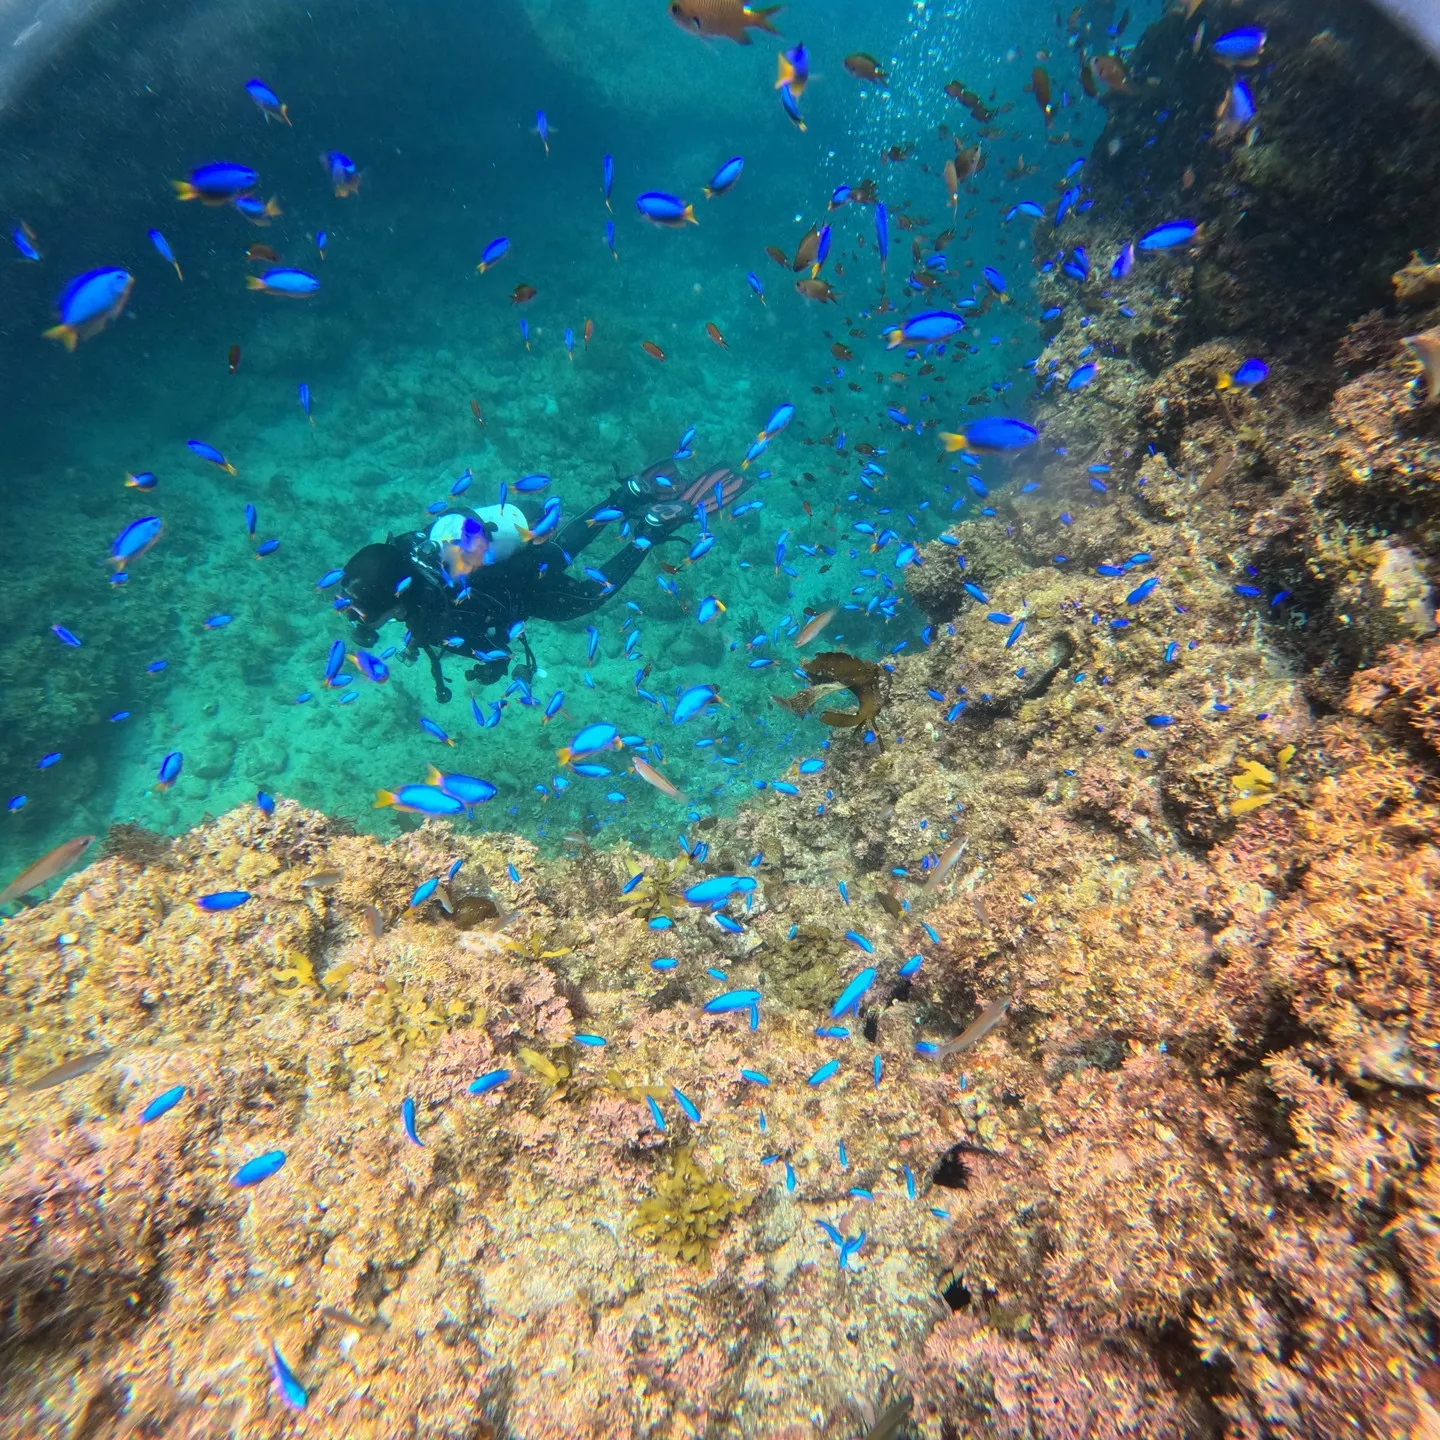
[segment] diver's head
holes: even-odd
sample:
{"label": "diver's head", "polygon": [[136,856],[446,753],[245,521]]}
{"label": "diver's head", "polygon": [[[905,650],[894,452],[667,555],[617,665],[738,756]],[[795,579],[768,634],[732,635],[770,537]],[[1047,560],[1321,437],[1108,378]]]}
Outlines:
{"label": "diver's head", "polygon": [[375,543],[364,547],[353,556],[344,568],[340,591],[350,602],[350,616],[373,632],[404,605],[402,583],[408,579],[414,581],[417,573],[408,556],[396,546],[388,543]]}

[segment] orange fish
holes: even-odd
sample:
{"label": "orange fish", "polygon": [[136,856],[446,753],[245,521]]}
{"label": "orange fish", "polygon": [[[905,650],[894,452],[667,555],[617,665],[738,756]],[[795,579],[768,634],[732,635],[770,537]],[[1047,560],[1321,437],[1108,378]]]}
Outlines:
{"label": "orange fish", "polygon": [[23,896],[71,867],[94,841],[94,835],[84,835],[61,844],[27,867],[0,891],[0,905]]}
{"label": "orange fish", "polygon": [[249,245],[246,251],[246,261],[257,261],[267,263],[276,263],[281,259],[279,254],[272,246],[257,242]]}
{"label": "orange fish", "polygon": [[522,283],[516,287],[511,298],[511,303],[515,305],[523,305],[534,299],[538,292],[535,286]]}
{"label": "orange fish", "polygon": [[833,608],[824,611],[816,615],[806,623],[797,635],[794,642],[795,648],[801,648],[819,635],[834,617],[836,612]]}
{"label": "orange fish", "polygon": [[823,303],[827,302],[835,303],[838,297],[830,285],[822,279],[814,278],[805,278],[797,281],[795,287],[798,293],[808,298]]}
{"label": "orange fish", "polygon": [[587,349],[594,332],[594,324],[593,319],[587,318],[585,322],[583,333],[583,344]]}
{"label": "orange fish", "polygon": [[684,798],[684,793],[680,790],[660,772],[636,754],[632,759],[632,769],[635,774],[668,796],[679,799]]}
{"label": "orange fish", "polygon": [[478,400],[472,398],[470,405],[473,416],[477,424],[483,427],[485,423]]}
{"label": "orange fish", "polygon": [[843,62],[845,70],[857,78],[879,84],[885,84],[889,77],[874,57],[864,52],[856,52],[846,57]]}
{"label": "orange fish", "polygon": [[708,322],[706,326],[706,333],[719,347],[728,349],[728,346],[722,334],[717,325],[713,322]]}
{"label": "orange fish", "polygon": [[725,37],[743,45],[751,45],[749,29],[758,29],[770,34],[780,34],[769,18],[783,7],[777,5],[750,7],[741,0],[670,0],[669,13],[674,22],[687,32],[706,38]]}
{"label": "orange fish", "polygon": [[240,364],[241,356],[241,348],[239,344],[232,344],[228,353],[228,363],[229,373],[233,375],[237,373]]}
{"label": "orange fish", "polygon": [[653,358],[661,361],[665,361],[667,357],[664,351],[655,343],[648,340],[642,343],[642,349]]}

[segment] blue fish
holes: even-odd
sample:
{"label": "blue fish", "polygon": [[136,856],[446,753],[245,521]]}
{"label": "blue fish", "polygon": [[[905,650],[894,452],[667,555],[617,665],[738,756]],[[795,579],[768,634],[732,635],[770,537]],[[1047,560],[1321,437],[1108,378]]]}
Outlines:
{"label": "blue fish", "polygon": [[1216,383],[1216,388],[1221,391],[1235,388],[1251,388],[1263,383],[1268,377],[1269,368],[1264,360],[1253,357],[1246,360],[1233,371],[1220,376]]}
{"label": "blue fish", "polygon": [[36,238],[33,231],[22,221],[15,226],[11,233],[11,241],[23,259],[30,262],[39,262],[42,257],[36,246]]}
{"label": "blue fish", "polygon": [[256,797],[256,804],[262,813],[268,817],[273,815],[275,807],[275,799],[265,791],[258,791]]}
{"label": "blue fish", "polygon": [[704,188],[705,198],[710,199],[724,193],[734,185],[743,170],[744,162],[742,157],[737,156],[728,160],[717,169],[709,185]]}
{"label": "blue fish", "polygon": [[257,188],[259,184],[259,175],[252,168],[228,162],[215,162],[196,167],[185,180],[171,182],[178,200],[199,200],[203,204],[211,206],[228,205]]}
{"label": "blue fish", "polygon": [[647,1094],[645,1098],[655,1127],[660,1131],[665,1131],[666,1125],[663,1114],[654,1098]]}
{"label": "blue fish", "polygon": [[683,897],[690,905],[723,905],[734,894],[748,894],[754,891],[757,883],[754,877],[746,876],[720,875],[712,877],[688,888],[683,893]]}
{"label": "blue fish", "polygon": [[1183,219],[1165,223],[1152,229],[1141,236],[1136,243],[1139,250],[1143,252],[1153,252],[1175,248],[1189,244],[1198,233],[1199,226],[1193,221]]}
{"label": "blue fish", "polygon": [[178,778],[183,766],[183,757],[181,751],[168,752],[163,759],[158,771],[157,782],[157,788],[163,790],[170,788]]}
{"label": "blue fish", "polygon": [[678,197],[662,192],[646,192],[637,198],[636,208],[643,217],[655,224],[668,228],[682,228],[688,223],[698,223],[695,219],[692,206]]}
{"label": "blue fish", "polygon": [[614,171],[613,155],[606,154],[603,158],[603,190],[607,210],[611,210],[611,198],[613,189]]}
{"label": "blue fish", "polygon": [[413,1097],[407,1097],[403,1100],[401,1110],[403,1128],[410,1141],[417,1146],[424,1148],[424,1143],[419,1139],[416,1129],[416,1106]]}
{"label": "blue fish", "polygon": [[742,1068],[739,1072],[740,1076],[748,1082],[767,1088],[770,1084],[769,1078],[762,1073],[751,1069]]}
{"label": "blue fish", "polygon": [[261,79],[254,77],[245,83],[245,90],[265,118],[267,126],[272,119],[278,120],[287,126],[291,124],[287,106],[281,102],[277,94]]}
{"label": "blue fish", "polygon": [[672,1094],[684,1113],[692,1123],[700,1123],[701,1115],[697,1106],[678,1087],[672,1086]]}
{"label": "blue fish", "polygon": [[235,909],[252,899],[252,893],[244,890],[215,892],[195,898],[194,903],[197,908],[208,913],[218,913]]}
{"label": "blue fish", "polygon": [[889,249],[888,213],[884,204],[877,202],[874,217],[876,240],[880,261],[882,281],[885,275]]}
{"label": "blue fish", "polygon": [[176,1085],[160,1094],[144,1107],[138,1119],[140,1125],[148,1124],[162,1117],[177,1105],[186,1093],[186,1086]]}
{"label": "blue fish", "polygon": [[1150,576],[1126,596],[1126,603],[1133,605],[1139,604],[1153,592],[1159,583],[1159,576]]}
{"label": "blue fish", "polygon": [[672,723],[679,724],[702,712],[712,703],[724,703],[713,685],[699,684],[688,687],[677,696],[672,715]]}
{"label": "blue fish", "polygon": [[807,1084],[813,1088],[818,1087],[834,1075],[838,1071],[840,1063],[838,1059],[831,1059],[814,1071],[807,1079]]}
{"label": "blue fish", "polygon": [[1267,40],[1267,32],[1259,26],[1246,26],[1224,33],[1211,42],[1211,51],[1221,63],[1231,66],[1251,66],[1259,60]]}
{"label": "blue fish", "polygon": [[498,237],[487,244],[482,254],[481,260],[476,267],[478,272],[482,274],[495,265],[507,254],[510,247],[510,240],[505,237]]}
{"label": "blue fish", "polygon": [[760,991],[749,989],[740,989],[726,992],[713,998],[704,1005],[704,1012],[713,1014],[730,1013],[747,1009],[759,1002],[761,998]]}
{"label": "blue fish", "polygon": [[44,332],[44,337],[60,342],[68,352],[73,352],[79,342],[99,333],[124,310],[134,284],[134,277],[120,267],[104,267],[82,273],[69,282],[56,300],[55,308],[60,323]]}
{"label": "blue fish", "polygon": [[1066,390],[1075,391],[1085,388],[1094,380],[1098,372],[1098,364],[1091,362],[1078,367],[1072,374],[1066,384]]}
{"label": "blue fish", "polygon": [[916,344],[929,344],[944,340],[965,327],[965,321],[958,313],[947,311],[927,311],[912,316],[899,327],[885,332],[887,349],[895,349],[903,343]]}
{"label": "blue fish", "polygon": [[981,454],[999,454],[1012,453],[1025,448],[1038,439],[1038,430],[1020,420],[1006,417],[991,416],[967,423],[958,433],[942,432],[939,437],[946,451],[969,451]]}
{"label": "blue fish", "polygon": [[246,1188],[261,1182],[277,1173],[286,1163],[286,1151],[276,1149],[259,1155],[244,1163],[232,1176],[231,1182],[232,1188]]}
{"label": "blue fish", "polygon": [[438,878],[431,878],[421,883],[412,894],[409,904],[410,909],[417,908],[433,896],[438,888],[439,882]]}
{"label": "blue fish", "polygon": [[82,648],[82,641],[71,631],[65,626],[58,624],[51,625],[52,631],[62,643],[72,648]]}
{"label": "blue fish", "polygon": [[473,1095],[481,1095],[489,1093],[504,1085],[510,1080],[512,1073],[509,1069],[495,1069],[477,1077],[467,1088],[469,1093]]}
{"label": "blue fish", "polygon": [[308,1393],[298,1380],[280,1352],[276,1343],[272,1341],[270,1349],[270,1367],[275,1385],[285,1403],[295,1410],[304,1410],[308,1404]]}
{"label": "blue fish", "polygon": [[234,467],[219,450],[205,442],[198,440],[192,439],[187,441],[187,448],[199,458],[212,464],[232,475],[238,474]]}
{"label": "blue fish", "polygon": [[832,1018],[838,1018],[853,1010],[858,1011],[859,1002],[874,982],[877,970],[873,967],[866,967],[859,972],[844,989],[832,1006],[830,1014]]}
{"label": "blue fish", "polygon": [[175,269],[178,278],[183,282],[183,274],[180,266],[165,236],[157,228],[148,230],[148,237],[158,254]]}
{"label": "blue fish", "polygon": [[321,282],[313,274],[294,267],[272,267],[259,276],[246,275],[246,289],[294,298],[307,298],[317,293]]}
{"label": "blue fish", "polygon": [[422,716],[419,720],[420,727],[434,738],[452,748],[455,742],[437,723]]}

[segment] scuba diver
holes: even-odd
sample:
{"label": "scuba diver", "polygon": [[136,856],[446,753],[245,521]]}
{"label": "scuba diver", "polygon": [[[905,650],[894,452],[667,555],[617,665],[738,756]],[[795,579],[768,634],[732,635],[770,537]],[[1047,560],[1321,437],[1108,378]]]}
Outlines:
{"label": "scuba diver", "polygon": [[[508,673],[514,639],[521,641],[526,663],[515,672],[529,683],[537,664],[522,625],[528,620],[567,621],[588,614],[616,594],[637,571],[649,550],[690,519],[714,514],[739,496],[747,481],[724,466],[714,467],[679,491],[672,487],[673,461],[658,462],[620,484],[606,499],[563,525],[558,523],[558,501],[549,500],[543,512],[532,514],[514,500],[480,509],[452,508],[439,515],[428,529],[392,536],[358,550],[344,568],[339,592],[360,647],[377,645],[380,626],[395,618],[407,626],[404,654],[412,661],[422,649],[429,660],[437,698],[442,704],[453,698],[441,666],[446,655],[465,655],[479,662],[465,672],[467,679],[486,686]],[[569,565],[614,521],[621,522],[628,542],[597,570],[587,567],[584,578],[569,573]]]}

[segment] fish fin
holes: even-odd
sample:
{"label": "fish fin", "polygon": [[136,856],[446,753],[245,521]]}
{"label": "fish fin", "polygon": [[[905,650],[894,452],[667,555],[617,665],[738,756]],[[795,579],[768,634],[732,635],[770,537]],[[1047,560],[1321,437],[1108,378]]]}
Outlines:
{"label": "fish fin", "polygon": [[247,289],[253,291],[259,291],[267,288],[263,278],[253,275],[246,275],[245,280]]}
{"label": "fish fin", "polygon": [[427,766],[428,773],[425,783],[430,786],[439,786],[443,778],[443,774],[435,765],[431,764]]}
{"label": "fish fin", "polygon": [[397,797],[394,793],[387,790],[382,789],[376,791],[376,797],[373,808],[383,808],[394,806],[397,802]]}
{"label": "fish fin", "polygon": [[940,432],[939,438],[946,452],[962,451],[968,449],[968,441],[964,435],[946,432]]}
{"label": "fish fin", "polygon": [[1222,373],[1218,378],[1216,382],[1216,387],[1217,391],[1226,391],[1232,388],[1234,384],[1232,376],[1228,373]]}
{"label": "fish fin", "polygon": [[560,765],[568,765],[573,757],[573,753],[569,747],[563,747],[557,751],[557,760]]}
{"label": "fish fin", "polygon": [[177,199],[184,201],[194,200],[200,197],[200,193],[189,181],[177,180],[171,182]]}
{"label": "fish fin", "polygon": [[43,332],[43,338],[48,338],[60,342],[69,353],[74,353],[78,342],[78,334],[73,326],[62,324]]}
{"label": "fish fin", "polygon": [[694,209],[693,204],[686,204],[684,214],[684,220],[689,223],[695,224],[699,223],[694,214]]}
{"label": "fish fin", "polygon": [[[781,53],[777,58],[777,77],[774,87],[777,91],[787,85],[791,85],[793,93],[793,83],[797,76],[796,71],[785,55]],[[747,9],[747,18],[749,13]]]}
{"label": "fish fin", "polygon": [[279,117],[287,126],[291,126],[292,123],[288,115],[288,105],[282,104],[279,109]]}
{"label": "fish fin", "polygon": [[[770,21],[770,17],[779,12],[784,6],[777,4],[776,5],[762,6],[753,8],[746,6],[743,11],[745,23],[769,33],[778,35],[780,33]],[[744,43],[748,43],[748,37]]]}

